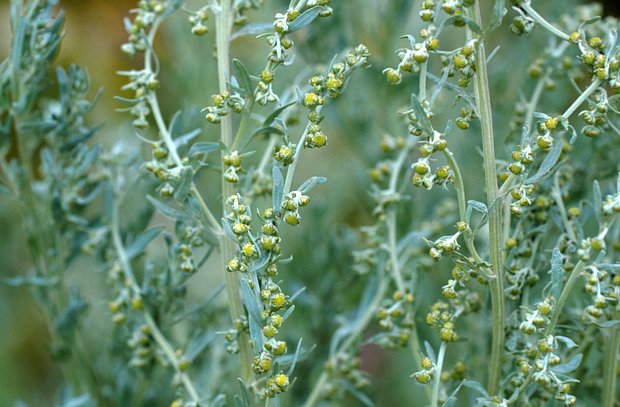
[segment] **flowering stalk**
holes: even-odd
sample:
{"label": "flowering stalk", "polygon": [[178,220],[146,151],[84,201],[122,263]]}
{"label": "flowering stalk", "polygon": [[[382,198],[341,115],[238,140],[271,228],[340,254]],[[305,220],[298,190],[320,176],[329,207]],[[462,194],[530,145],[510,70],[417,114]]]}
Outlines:
{"label": "flowering stalk", "polygon": [[[487,386],[489,394],[493,395],[498,392],[501,377],[502,359],[504,348],[504,324],[505,320],[503,282],[502,224],[502,206],[497,200],[499,195],[497,182],[496,163],[494,147],[493,121],[487,69],[484,38],[480,37],[476,43],[476,55],[477,67],[474,78],[474,89],[481,125],[483,152],[483,159],[488,211],[490,263],[492,275],[489,281],[492,309],[492,340],[488,382]],[[472,19],[481,27],[482,21],[479,2],[475,2]]]}

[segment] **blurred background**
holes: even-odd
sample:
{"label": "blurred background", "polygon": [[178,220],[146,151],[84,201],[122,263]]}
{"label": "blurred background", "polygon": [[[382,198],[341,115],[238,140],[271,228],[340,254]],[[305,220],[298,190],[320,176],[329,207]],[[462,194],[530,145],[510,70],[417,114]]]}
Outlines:
{"label": "blurred background", "polygon": [[[284,273],[288,293],[304,285],[308,290],[299,299],[295,313],[298,326],[290,327],[292,340],[302,332],[313,332],[319,345],[315,360],[323,360],[325,345],[336,326],[333,321],[322,321],[320,308],[332,307],[341,312],[359,295],[361,283],[351,267],[350,247],[354,244],[351,229],[371,223],[368,170],[381,158],[379,144],[381,133],[402,134],[407,131],[396,111],[407,103],[415,82],[410,76],[400,88],[390,88],[381,73],[384,68],[398,64],[393,50],[403,45],[400,35],[417,32],[421,26],[417,13],[419,1],[401,0],[334,1],[334,17],[315,24],[298,39],[296,68],[287,70],[291,82],[302,65],[328,64],[333,55],[361,43],[366,44],[372,53],[371,68],[356,73],[343,98],[328,107],[324,123],[331,144],[318,155],[308,154],[303,158],[298,177],[300,183],[309,175],[327,176],[330,182],[313,191],[313,200],[307,220],[287,237],[285,250],[293,255],[295,260]],[[136,2],[127,0],[61,0],[58,5],[66,14],[65,36],[58,62],[64,66],[76,62],[90,72],[93,98],[99,88],[104,92],[90,118],[92,125],[102,125],[95,140],[109,147],[120,141],[129,145],[138,145],[127,114],[117,112],[118,104],[113,99],[125,81],[115,71],[139,67],[140,60],[123,54],[119,47],[127,40],[123,20]],[[60,373],[50,356],[46,321],[28,289],[0,285],[0,406],[13,406],[19,398],[31,406],[51,406],[61,383]],[[210,105],[210,95],[215,93],[215,66],[211,32],[204,37],[192,37],[184,13],[180,12],[167,22],[160,36],[158,52],[162,65],[160,99],[168,119],[178,109]],[[503,138],[509,131],[505,125],[511,118],[514,101],[520,89],[528,95],[532,87],[525,74],[535,52],[546,43],[543,35],[522,41],[511,37],[511,48],[501,48],[491,68],[494,84],[497,131]],[[412,367],[408,355],[369,348],[365,367],[371,374],[376,404],[400,406],[404,397],[410,397]],[[25,274],[32,265],[19,220],[20,203],[2,197],[0,209],[0,275],[5,277]],[[71,271],[72,283],[87,293],[92,304],[88,317],[90,325],[108,319],[102,273],[82,258]],[[242,60],[252,74],[260,72],[268,50],[264,39],[246,38],[234,43],[233,56]],[[437,188],[431,192],[411,191],[415,199],[405,210],[403,224],[419,224],[435,210],[434,202],[448,193]],[[465,173],[479,174],[477,129],[473,125],[469,132],[454,134],[451,139],[458,156],[475,158],[464,161]],[[0,5],[0,60],[6,56],[11,38],[7,13],[9,1],[1,0]],[[253,21],[270,21],[274,10],[286,10],[287,0],[266,0],[262,10],[249,15]],[[478,176],[466,177],[472,200],[482,196]],[[578,2],[572,1],[539,2],[541,15],[558,2],[568,11]],[[442,101],[439,112],[449,118],[456,114],[449,94]],[[505,23],[489,49],[503,44],[508,35]],[[204,126],[203,140],[214,141],[217,137],[217,128]],[[448,36],[441,46],[446,49],[459,45],[460,38]],[[312,367],[302,363],[298,375],[313,375]],[[618,13],[620,2],[607,1],[607,11]],[[420,293],[421,301],[434,298],[437,292]],[[92,337],[87,346],[96,353],[97,342]],[[439,282],[447,278],[445,274],[426,277]],[[322,233],[303,233],[306,227]],[[403,373],[384,377],[387,371]],[[510,81],[505,80],[505,72],[510,72]],[[311,293],[323,293],[319,298]]]}

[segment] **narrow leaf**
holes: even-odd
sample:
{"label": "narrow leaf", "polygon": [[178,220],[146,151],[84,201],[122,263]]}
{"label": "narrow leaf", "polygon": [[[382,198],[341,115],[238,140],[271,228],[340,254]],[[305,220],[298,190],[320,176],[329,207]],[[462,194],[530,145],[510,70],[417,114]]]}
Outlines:
{"label": "narrow leaf", "polygon": [[211,152],[220,149],[220,144],[216,142],[198,142],[193,144],[188,153],[189,157],[193,157],[197,155],[206,155]]}
{"label": "narrow leaf", "polygon": [[291,102],[279,107],[275,110],[264,120],[263,125],[264,126],[269,126],[283,111],[297,103],[295,100]]}
{"label": "narrow leaf", "polygon": [[555,373],[568,374],[576,370],[581,362],[583,356],[581,353],[574,356],[569,362],[552,367],[551,370]]}
{"label": "narrow leaf", "polygon": [[554,338],[561,342],[565,344],[568,349],[570,349],[574,348],[578,346],[573,340],[567,337],[558,335]]}
{"label": "narrow leaf", "polygon": [[562,289],[563,275],[562,260],[562,256],[560,251],[557,247],[553,249],[551,261],[551,271],[550,269],[552,283],[551,290],[551,294],[556,300],[560,297]]}
{"label": "narrow leaf", "polygon": [[426,132],[428,136],[433,136],[434,133],[432,125],[429,119],[425,110],[418,99],[417,94],[412,94],[411,98],[411,102],[414,113],[424,132]]}
{"label": "narrow leaf", "polygon": [[142,233],[127,247],[126,252],[127,258],[131,259],[141,254],[149,243],[153,240],[160,235],[164,228],[163,226],[157,226],[148,229]]}
{"label": "narrow leaf", "polygon": [[488,398],[489,398],[489,396],[485,388],[479,383],[475,381],[471,380],[465,380],[462,385],[476,391],[482,395]]}
{"label": "narrow leaf", "polygon": [[149,195],[147,195],[147,198],[152,205],[162,214],[167,217],[174,220],[187,221],[193,219],[188,214],[182,211],[169,206],[156,199]]}
{"label": "narrow leaf", "polygon": [[267,33],[273,30],[273,22],[265,22],[263,23],[250,23],[245,25],[241,28],[233,33],[231,37],[231,41],[243,36],[251,35],[255,36],[260,34]]}
{"label": "narrow leaf", "polygon": [[557,140],[544,159],[535,175],[525,180],[525,184],[531,184],[542,180],[546,178],[553,173],[552,169],[558,161],[561,154],[563,145],[562,141]]}
{"label": "narrow leaf", "polygon": [[300,15],[292,22],[288,25],[289,29],[288,32],[292,33],[301,29],[310,24],[314,20],[318,17],[322,9],[322,8],[316,6],[309,9],[304,12]]}
{"label": "narrow leaf", "polygon": [[485,30],[486,33],[500,26],[504,17],[507,13],[507,9],[506,9],[504,0],[496,0],[494,6],[493,11],[489,25]]}
{"label": "narrow leaf", "polygon": [[281,172],[277,165],[273,165],[272,175],[273,183],[272,200],[273,210],[276,212],[280,211],[281,206],[283,197],[284,189],[284,180]]}
{"label": "narrow leaf", "polygon": [[185,166],[182,170],[178,181],[174,189],[174,198],[178,201],[183,201],[187,196],[193,183],[193,169],[189,166]]}
{"label": "narrow leaf", "polygon": [[249,322],[250,336],[253,342],[255,354],[258,355],[263,348],[264,341],[261,326],[261,320],[262,322],[261,313],[262,309],[253,291],[250,287],[248,281],[244,278],[241,282],[241,289],[244,303],[248,312],[249,318]]}
{"label": "narrow leaf", "polygon": [[241,61],[237,59],[232,59],[232,65],[234,74],[241,87],[245,93],[249,100],[253,101],[254,87],[251,80],[250,76],[247,70]]}

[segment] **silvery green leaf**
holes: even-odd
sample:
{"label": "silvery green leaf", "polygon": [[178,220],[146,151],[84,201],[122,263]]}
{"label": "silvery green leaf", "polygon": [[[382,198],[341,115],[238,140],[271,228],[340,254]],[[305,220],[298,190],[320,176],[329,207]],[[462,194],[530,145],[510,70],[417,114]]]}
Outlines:
{"label": "silvery green leaf", "polygon": [[186,212],[176,209],[165,204],[149,195],[147,195],[147,199],[160,213],[169,218],[175,220],[183,221],[187,221],[192,220],[192,217],[187,214]]}
{"label": "silvery green leaf", "polygon": [[0,280],[1,283],[12,287],[20,287],[24,286],[39,287],[49,287],[58,284],[58,279],[56,278],[32,275],[30,276],[18,276],[6,278],[2,277]]}
{"label": "silvery green leaf", "polygon": [[216,142],[197,142],[192,145],[189,151],[188,156],[193,157],[197,155],[206,155],[211,152],[220,149],[220,144]]}
{"label": "silvery green leaf", "polygon": [[614,95],[607,98],[609,108],[616,113],[620,114],[620,94],[616,94],[618,95]]}
{"label": "silvery green leaf", "polygon": [[254,87],[251,79],[249,74],[247,70],[241,61],[237,59],[232,59],[232,66],[234,74],[243,92],[242,96],[247,96],[249,101],[253,102]]}
{"label": "silvery green leaf", "polygon": [[265,22],[263,23],[250,23],[245,25],[241,28],[233,33],[231,37],[231,41],[243,36],[250,35],[256,36],[261,34],[266,33],[273,31],[273,22]]}
{"label": "silvery green leaf", "polygon": [[54,319],[53,323],[56,333],[61,337],[65,339],[69,339],[75,331],[78,325],[80,317],[87,311],[88,305],[81,297],[76,289],[71,289],[69,301],[64,310]]}
{"label": "silvery green leaf", "polygon": [[489,398],[489,396],[486,390],[481,384],[476,381],[470,380],[465,380],[462,385],[478,392],[480,394],[487,398]]}
{"label": "silvery green leaf", "polygon": [[474,210],[482,214],[482,219],[479,224],[471,228],[476,231],[483,227],[487,223],[488,219],[488,209],[485,203],[473,200],[469,200],[467,203],[466,214],[466,219],[465,221],[469,224],[471,224],[471,220],[472,210]]}
{"label": "silvery green leaf", "polygon": [[200,134],[201,130],[197,128],[198,129],[195,129],[180,135],[174,139],[174,144],[178,147],[180,147],[186,145]]}
{"label": "silvery green leaf", "polygon": [[174,188],[174,198],[178,201],[183,201],[187,196],[193,183],[193,177],[194,175],[192,167],[186,165],[181,171],[178,181]]}
{"label": "silvery green leaf", "polygon": [[254,405],[253,399],[251,396],[249,391],[244,383],[241,379],[238,379],[241,391],[241,393],[243,401],[243,406],[246,407],[253,407]]}
{"label": "silvery green leaf", "polygon": [[620,325],[620,320],[611,320],[601,323],[595,322],[595,326],[596,325],[602,328],[610,328]]}
{"label": "silvery green leaf", "polygon": [[513,335],[508,338],[505,345],[508,350],[512,352],[513,351],[516,349],[517,345],[517,337]]}
{"label": "silvery green leaf", "polygon": [[558,335],[559,336],[555,336],[554,338],[561,342],[565,344],[568,349],[571,349],[578,346],[573,340],[567,337]]}
{"label": "silvery green leaf", "polygon": [[254,344],[254,351],[257,356],[263,348],[264,340],[261,325],[262,320],[261,316],[262,308],[254,292],[250,287],[246,278],[241,279],[241,289],[243,300],[249,315],[249,321],[250,336]]}
{"label": "silvery green leaf", "polygon": [[130,260],[139,255],[143,252],[147,245],[158,236],[159,236],[164,229],[164,226],[157,226],[148,229],[139,235],[126,249],[126,254],[129,260]]}
{"label": "silvery green leaf", "polygon": [[425,110],[418,99],[417,95],[414,92],[411,97],[411,102],[414,113],[424,132],[426,132],[428,136],[434,136],[434,131],[432,125]]}
{"label": "silvery green leaf", "polygon": [[245,407],[245,406],[242,400],[238,395],[234,395],[233,399],[235,404],[235,407]]}
{"label": "silvery green leaf", "polygon": [[552,168],[556,165],[558,161],[562,151],[563,143],[561,140],[556,140],[554,144],[548,152],[535,175],[525,180],[525,184],[531,184],[536,182],[541,181],[549,176],[553,173]]}
{"label": "silvery green leaf", "polygon": [[470,18],[460,15],[456,15],[449,17],[442,21],[437,30],[436,35],[438,36],[445,27],[449,26],[453,26],[460,27],[463,25],[467,25],[470,29],[473,32],[480,35],[483,34],[482,30],[478,24]]}
{"label": "silvery green leaf", "polygon": [[373,407],[374,405],[373,401],[367,396],[359,390],[348,381],[343,379],[338,381],[339,385],[343,387],[356,398],[364,405],[368,407]]}
{"label": "silvery green leaf", "polygon": [[324,177],[314,176],[307,180],[299,187],[299,191],[303,194],[309,191],[316,185],[324,184],[327,180],[328,179]]}
{"label": "silvery green leaf", "polygon": [[551,271],[550,269],[552,283],[551,288],[551,294],[557,301],[561,295],[563,279],[562,256],[560,251],[557,247],[553,249],[551,261]]}
{"label": "silvery green leaf", "polygon": [[289,301],[292,302],[302,293],[306,290],[306,287],[301,287],[303,288],[298,289],[295,293],[290,296]]}
{"label": "silvery green leaf", "polygon": [[551,370],[552,372],[562,374],[568,374],[576,370],[581,362],[583,356],[581,353],[574,356],[569,362],[552,367]]}
{"label": "silvery green leaf", "polygon": [[287,376],[290,376],[293,372],[297,362],[299,359],[301,353],[302,347],[301,348],[302,341],[301,337],[297,344],[297,346],[294,354],[292,360],[291,364],[288,371],[287,372]]}
{"label": "silvery green leaf", "polygon": [[601,223],[602,200],[602,195],[601,191],[600,186],[597,180],[593,180],[593,196],[594,214],[600,226]]}
{"label": "silvery green leaf", "polygon": [[274,165],[272,169],[272,179],[273,183],[272,200],[273,209],[275,212],[279,212],[281,208],[284,191],[284,180],[281,172],[277,165]]}
{"label": "silvery green leaf", "polygon": [[322,7],[316,6],[305,11],[289,24],[288,25],[288,32],[292,33],[301,29],[308,25],[317,18],[322,10]]}
{"label": "silvery green leaf", "polygon": [[293,101],[279,107],[275,110],[264,120],[263,125],[264,126],[269,126],[283,111],[297,103],[297,101]]}
{"label": "silvery green leaf", "polygon": [[294,305],[291,305],[282,315],[284,321],[286,321],[294,311],[295,307]]}
{"label": "silvery green leaf", "polygon": [[507,13],[507,9],[506,9],[504,0],[495,0],[495,2],[491,18],[489,25],[485,30],[487,33],[492,30],[500,26],[502,23],[504,17]]}
{"label": "silvery green leaf", "polygon": [[428,341],[425,341],[424,344],[425,349],[428,357],[434,362],[432,363],[436,363],[437,360],[436,355],[432,346]]}
{"label": "silvery green leaf", "polygon": [[193,361],[208,345],[215,337],[214,333],[207,331],[193,337],[189,344],[185,353],[185,356],[188,360]]}
{"label": "silvery green leaf", "polygon": [[275,134],[282,136],[285,134],[282,130],[276,127],[270,126],[266,126],[268,127],[262,127],[258,129],[253,133],[249,139],[246,144],[250,142],[253,138],[262,134],[268,135]]}
{"label": "silvery green leaf", "polygon": [[227,220],[223,218],[221,220],[221,224],[224,231],[228,237],[232,240],[236,242],[238,239],[237,237],[232,230]]}

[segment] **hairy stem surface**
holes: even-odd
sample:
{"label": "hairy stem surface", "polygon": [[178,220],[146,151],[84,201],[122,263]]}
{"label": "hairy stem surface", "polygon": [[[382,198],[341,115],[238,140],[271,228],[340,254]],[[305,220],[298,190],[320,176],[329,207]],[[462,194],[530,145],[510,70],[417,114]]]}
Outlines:
{"label": "hairy stem surface", "polygon": [[[492,308],[492,340],[487,389],[490,394],[494,395],[498,392],[500,380],[504,339],[504,309],[502,244],[502,219],[501,212],[502,206],[497,202],[498,192],[492,114],[486,59],[486,53],[483,39],[479,38],[476,45],[476,54],[477,68],[474,80],[474,88],[477,106],[480,116],[483,149],[484,171],[489,217],[488,222],[489,226],[490,258],[493,278],[489,280]],[[472,17],[478,25],[482,25],[479,1],[475,3]]]}

